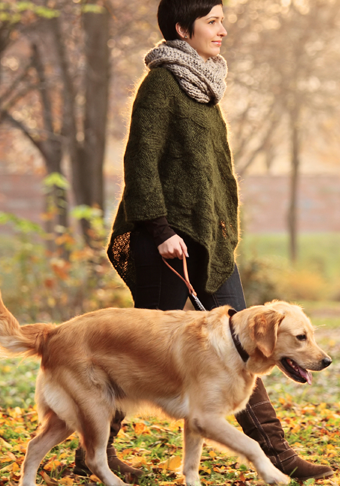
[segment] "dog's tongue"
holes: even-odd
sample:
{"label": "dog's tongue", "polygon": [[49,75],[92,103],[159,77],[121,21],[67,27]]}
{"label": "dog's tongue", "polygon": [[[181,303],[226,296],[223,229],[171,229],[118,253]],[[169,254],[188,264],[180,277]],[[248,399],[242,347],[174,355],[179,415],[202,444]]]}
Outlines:
{"label": "dog's tongue", "polygon": [[302,368],[298,366],[299,372],[302,377],[306,379],[308,384],[311,385],[312,383],[312,375],[309,371]]}

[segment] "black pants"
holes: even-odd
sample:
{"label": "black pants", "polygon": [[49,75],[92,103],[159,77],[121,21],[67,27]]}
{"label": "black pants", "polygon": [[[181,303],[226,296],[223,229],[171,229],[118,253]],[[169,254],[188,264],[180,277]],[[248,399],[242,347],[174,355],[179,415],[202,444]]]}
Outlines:
{"label": "black pants", "polygon": [[[133,297],[136,308],[142,308],[168,310],[183,309],[188,297],[188,291],[186,285],[165,265],[151,236],[146,230],[141,229],[131,233],[131,249],[135,263],[137,284]],[[188,248],[189,257],[187,262],[190,281],[197,293],[199,299],[207,310],[224,305],[229,305],[238,311],[245,309],[246,305],[242,286],[238,270],[236,266],[233,273],[214,294],[210,294],[205,291],[202,279],[202,263],[204,256],[204,250],[201,246],[186,235],[180,234]],[[167,261],[183,276],[183,262],[177,258]]]}

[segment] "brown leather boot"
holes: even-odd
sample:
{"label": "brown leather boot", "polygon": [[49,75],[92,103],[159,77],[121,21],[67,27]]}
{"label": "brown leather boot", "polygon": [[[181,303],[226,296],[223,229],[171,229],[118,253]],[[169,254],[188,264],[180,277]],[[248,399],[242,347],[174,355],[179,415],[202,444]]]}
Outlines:
{"label": "brown leather boot", "polygon": [[[121,423],[125,416],[119,411],[117,411],[110,425],[110,434],[107,449],[108,465],[113,472],[119,472],[130,482],[138,483],[138,479],[143,475],[143,472],[130,466],[119,459],[115,449],[112,444],[114,437],[116,437],[121,427]],[[86,464],[85,457],[85,451],[80,447],[76,450],[75,461],[75,466],[73,470],[74,473],[81,476],[90,476],[92,473]]]}
{"label": "brown leather boot", "polygon": [[311,478],[320,479],[332,476],[333,472],[329,466],[314,464],[306,461],[298,456],[292,448],[290,448],[284,437],[284,433],[281,424],[271,403],[262,381],[258,378],[255,389],[247,405],[246,409],[235,416],[236,419],[241,426],[246,435],[257,441],[266,455],[278,469],[292,478],[304,481]]}

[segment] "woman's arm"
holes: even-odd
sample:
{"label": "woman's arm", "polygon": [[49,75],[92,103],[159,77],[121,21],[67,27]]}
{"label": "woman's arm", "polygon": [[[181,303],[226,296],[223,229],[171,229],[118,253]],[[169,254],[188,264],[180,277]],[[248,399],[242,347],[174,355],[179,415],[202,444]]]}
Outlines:
{"label": "woman's arm", "polygon": [[182,238],[178,236],[168,223],[166,217],[161,217],[155,219],[143,222],[144,225],[153,238],[155,242],[162,257],[171,259],[176,257],[182,259],[183,257],[183,253],[188,256],[186,244]]}
{"label": "woman's arm", "polygon": [[163,68],[158,68],[149,72],[139,88],[133,107],[129,136],[124,158],[124,167],[125,187],[123,197],[126,221],[136,222],[150,220],[168,215],[164,198],[162,185],[160,180],[159,165],[162,158],[166,153],[172,114],[171,109],[172,99],[166,91],[166,80],[168,75]]}

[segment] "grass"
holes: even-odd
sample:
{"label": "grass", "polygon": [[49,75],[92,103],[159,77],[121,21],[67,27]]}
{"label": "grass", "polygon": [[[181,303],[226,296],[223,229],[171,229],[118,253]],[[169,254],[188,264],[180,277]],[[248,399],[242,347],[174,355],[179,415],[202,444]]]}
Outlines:
{"label": "grass", "polygon": [[314,302],[327,301],[327,309],[340,310],[340,276],[338,270],[340,266],[340,234],[320,234],[300,235],[298,239],[299,245],[298,259],[294,264],[289,260],[288,249],[288,239],[286,235],[245,235],[238,248],[238,263],[248,305],[259,304],[276,298],[287,301],[300,303],[304,301]]}
{"label": "grass", "polygon": [[[296,264],[298,268],[307,268],[313,271],[320,273],[330,279],[339,279],[340,257],[340,233],[327,233],[317,234],[302,234],[298,236],[298,260]],[[239,252],[241,260],[253,256],[264,257],[276,259],[280,259],[286,263],[289,263],[289,243],[288,236],[284,234],[249,234],[245,233],[239,247]]]}
{"label": "grass", "polygon": [[[182,421],[170,422],[166,420],[153,417],[133,417],[122,429],[115,441],[119,457],[130,464],[143,470],[144,476],[140,482],[141,486],[166,485],[183,485],[183,478],[180,473],[182,457]],[[340,423],[339,404],[330,409],[323,404],[316,406],[311,405],[297,406],[283,399],[276,406],[289,441],[302,457],[317,463],[330,464],[336,472],[338,468],[337,453],[339,437],[338,431]],[[20,467],[23,460],[27,441],[35,431],[37,417],[34,409],[22,410],[18,408],[0,413],[0,447],[1,451],[0,468],[0,484],[3,486],[11,480],[12,486],[18,480]],[[237,457],[217,450],[205,442],[200,465],[200,474],[203,485],[222,485],[231,484],[243,486],[264,484],[257,477],[253,468],[239,461]],[[36,482],[50,486],[61,484],[70,485],[77,484],[100,484],[96,477],[92,476],[85,480],[73,474],[74,451],[78,444],[76,436],[71,436],[67,441],[55,448],[43,459]],[[320,484],[339,484],[339,475],[329,481],[316,481]],[[238,426],[232,417],[228,417],[234,426]],[[290,486],[298,486],[297,481],[292,481]],[[314,484],[315,481],[308,481],[307,484]]]}
{"label": "grass", "polygon": [[[338,451],[340,447],[340,389],[339,385],[340,363],[340,277],[337,272],[340,267],[340,234],[328,235],[303,235],[299,237],[299,260],[293,269],[297,272],[286,277],[292,279],[301,277],[300,287],[309,284],[310,275],[321,275],[321,281],[316,279],[311,288],[319,298],[311,298],[299,289],[301,297],[295,298],[304,308],[317,328],[316,333],[318,344],[332,356],[333,362],[330,368],[320,373],[313,373],[313,386],[295,384],[277,370],[263,380],[286,433],[287,440],[302,456],[317,463],[330,464],[336,473],[330,480],[315,481],[311,479],[304,484],[340,485],[340,473],[338,465]],[[36,360],[0,360],[0,486],[13,486],[17,483],[28,440],[37,432],[37,416],[34,404],[35,381],[39,366]],[[183,484],[183,478],[179,472],[182,455],[182,433],[183,423],[147,416],[135,416],[127,420],[115,442],[120,458],[144,470],[144,479],[139,483],[143,486]],[[264,484],[257,477],[252,467],[243,464],[234,456],[214,449],[211,444],[206,443],[202,455],[200,474],[203,485],[221,485],[232,484],[240,486]],[[91,485],[100,484],[96,477],[84,479],[73,475],[74,451],[78,444],[78,439],[74,434],[65,442],[52,450],[41,463],[36,483],[51,486],[63,484],[68,486],[82,484]],[[280,278],[282,268],[290,267],[288,256],[288,239],[282,235],[245,235],[239,249],[239,264],[254,259],[263,259],[270,263],[269,271],[276,267]],[[339,295],[338,300],[328,301],[320,299],[317,290],[325,281],[328,286],[323,288],[324,296]],[[9,240],[1,245],[2,258],[6,258],[14,250]],[[8,272],[2,274],[0,269],[0,279],[4,288],[15,283],[13,273],[11,282],[7,281]],[[237,427],[234,417],[227,417],[231,423]],[[298,486],[298,482],[292,481],[291,486]],[[257,273],[254,280],[258,286]],[[290,286],[289,280],[284,290]]]}
{"label": "grass", "polygon": [[[338,331],[335,325],[337,318],[322,318],[323,326],[316,331],[318,344],[333,357],[333,363],[330,368],[320,373],[313,373],[313,386],[295,384],[277,370],[264,379],[268,391],[285,431],[289,443],[305,458],[317,463],[330,464],[337,473],[331,480],[309,481],[305,484],[340,484],[340,472],[338,473],[338,452],[340,445],[340,391],[338,381],[340,370],[340,341],[337,337]],[[10,481],[13,486],[18,479],[20,466],[23,460],[27,442],[35,433],[37,425],[37,415],[33,403],[35,378],[39,364],[32,360],[21,361],[12,359],[1,362],[0,367],[0,456],[0,486],[6,486]],[[128,419],[115,441],[119,456],[125,461],[143,470],[145,474],[140,486],[167,485],[179,485],[184,483],[180,471],[182,452],[182,421],[174,421],[146,416],[137,416]],[[242,486],[263,484],[257,477],[253,468],[244,464],[235,456],[217,450],[207,442],[204,447],[200,468],[200,473],[203,485],[221,485],[232,484]],[[73,474],[74,458],[74,451],[78,444],[77,436],[73,435],[65,442],[51,451],[43,461],[39,471],[38,484],[57,485],[100,484],[95,476],[85,480]],[[228,417],[229,422],[238,427],[234,417]],[[298,482],[292,481],[290,486],[298,486]]]}

